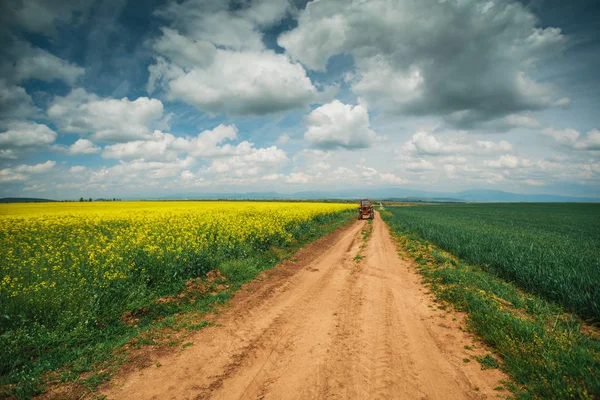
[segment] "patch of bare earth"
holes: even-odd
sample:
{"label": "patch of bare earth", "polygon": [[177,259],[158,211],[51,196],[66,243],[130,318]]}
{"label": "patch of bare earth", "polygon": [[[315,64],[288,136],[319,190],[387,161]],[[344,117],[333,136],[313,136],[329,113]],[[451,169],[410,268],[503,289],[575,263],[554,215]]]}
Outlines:
{"label": "patch of bare earth", "polygon": [[[376,215],[372,233],[365,248],[361,249],[361,231],[368,222],[357,221],[308,246],[292,258],[267,271],[238,291],[229,304],[207,319],[216,324],[191,334],[186,340],[195,344],[182,350],[146,350],[148,361],[144,366],[128,366],[100,390],[110,399],[245,399],[370,398],[427,399],[475,399],[496,398],[494,387],[506,377],[499,370],[482,370],[478,362],[465,360],[484,353],[483,347],[468,333],[462,330],[463,318],[460,314],[439,309],[420,282],[420,277],[411,262],[402,260],[384,222]],[[354,258],[359,251],[365,257],[357,262]]]}

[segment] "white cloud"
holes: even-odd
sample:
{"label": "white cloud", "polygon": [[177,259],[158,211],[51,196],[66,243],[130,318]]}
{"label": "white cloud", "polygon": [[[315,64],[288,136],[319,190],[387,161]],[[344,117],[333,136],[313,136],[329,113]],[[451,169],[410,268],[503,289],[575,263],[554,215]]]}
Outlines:
{"label": "white cloud", "polygon": [[556,101],[554,104],[557,107],[567,108],[570,104],[571,100],[567,96]]}
{"label": "white cloud", "polygon": [[344,148],[347,149],[356,149],[369,147],[375,140],[376,135],[374,131],[370,129],[369,117],[367,109],[360,104],[355,106],[348,104],[343,104],[338,99],[332,102],[324,105],[314,110],[307,116],[306,120],[308,127],[304,137],[312,147],[324,149]]}
{"label": "white cloud", "polygon": [[152,187],[157,185],[164,184],[164,179],[171,179],[180,175],[182,171],[190,169],[196,162],[193,157],[187,157],[166,162],[160,161],[148,161],[141,159],[134,160],[129,162],[121,161],[119,164],[112,167],[104,167],[96,171],[92,171],[86,184],[89,188],[102,188],[113,187],[120,188],[127,187],[127,190]]}
{"label": "white cloud", "polygon": [[73,86],[86,71],[82,68],[70,62],[56,56],[43,49],[34,47],[26,41],[17,40],[7,46],[6,53],[6,58],[0,62],[0,70],[3,76],[15,83],[26,81],[32,79],[36,79],[48,82],[59,80]]}
{"label": "white cloud", "polygon": [[278,137],[277,142],[279,144],[285,144],[289,143],[290,139],[291,139],[289,135],[285,134],[282,134]]}
{"label": "white cloud", "polygon": [[311,182],[313,178],[309,175],[301,172],[294,172],[289,175],[286,179],[287,184],[288,183],[295,184],[306,184]]}
{"label": "white cloud", "polygon": [[61,132],[70,133],[92,133],[92,138],[98,141],[121,142],[142,139],[150,139],[152,134],[152,128],[166,124],[163,114],[163,105],[159,100],[142,97],[132,101],[126,98],[119,99],[107,98],[101,98],[94,94],[89,94],[83,89],[75,89],[64,97],[57,96],[52,101],[47,111],[48,116],[55,122]]}
{"label": "white cloud", "polygon": [[490,167],[495,168],[506,168],[511,169],[525,167],[529,167],[533,165],[531,161],[527,159],[519,158],[515,156],[506,154],[500,157],[499,159],[487,161],[485,164]]}
{"label": "white cloud", "polygon": [[153,49],[158,53],[166,57],[177,65],[183,68],[204,67],[210,65],[213,61],[216,54],[216,47],[210,42],[203,40],[194,40],[180,34],[175,30],[163,27],[161,29],[162,35],[153,45]]}
{"label": "white cloud", "polygon": [[358,167],[360,170],[360,175],[364,178],[371,178],[377,175],[378,175],[378,173],[376,169],[371,167],[368,167],[363,165],[359,165]]}
{"label": "white cloud", "polygon": [[431,162],[427,160],[421,159],[417,159],[416,161],[408,162],[407,163],[403,165],[406,169],[407,170],[413,172],[421,172],[425,171],[434,170],[435,168],[434,164]]}
{"label": "white cloud", "polygon": [[290,7],[290,2],[278,0],[267,0],[243,3],[243,6],[234,10],[229,7],[229,3],[218,1],[188,0],[180,2],[172,2],[157,12],[158,15],[172,22],[173,26],[195,40],[206,40],[222,48],[238,50],[259,50],[264,48],[260,29],[269,26],[283,18]]}
{"label": "white cloud", "polygon": [[0,134],[0,160],[17,160],[23,158],[26,154],[45,149],[52,145],[55,141],[58,134],[45,125],[32,122],[18,121],[11,121],[3,124],[6,130]]}
{"label": "white cloud", "polygon": [[558,143],[570,145],[574,144],[576,142],[580,135],[578,131],[574,129],[570,129],[556,130],[552,128],[547,128],[541,131],[545,135],[553,137]]}
{"label": "white cloud", "polygon": [[153,44],[156,62],[149,66],[148,92],[152,92],[158,87],[162,89],[169,99],[183,101],[209,113],[216,114],[225,113],[231,115],[263,115],[302,107],[331,98],[334,87],[320,92],[313,84],[301,64],[292,62],[287,55],[277,53],[266,48],[262,40],[262,30],[281,20],[292,7],[291,2],[276,0],[266,0],[246,3],[240,7],[233,9],[225,2],[209,2],[198,0],[188,0],[180,3],[172,2],[158,11],[158,15],[168,20],[170,27],[162,27],[162,34]]}
{"label": "white cloud", "polygon": [[51,36],[57,36],[57,25],[71,23],[78,19],[77,15],[85,14],[90,6],[93,0],[63,1],[65,0],[29,0],[25,1],[17,0],[5,0],[0,3],[0,20],[3,24],[15,26],[26,31]]}
{"label": "white cloud", "polygon": [[0,183],[27,181],[30,174],[43,174],[48,172],[55,166],[56,162],[49,160],[44,163],[41,163],[33,165],[20,165],[13,168],[6,168],[0,170]]}
{"label": "white cloud", "polygon": [[[328,59],[333,54],[340,53],[344,50],[348,34],[349,25],[345,17],[341,15],[336,15],[321,18],[312,16],[314,6],[308,6],[305,11],[301,14],[300,25],[292,32],[283,33],[279,38],[277,43],[282,47],[286,48],[295,58],[314,70],[325,71]],[[313,44],[307,47],[306,43]]]}
{"label": "white cloud", "polygon": [[483,126],[491,130],[508,130],[514,128],[518,128],[535,129],[541,127],[540,122],[535,118],[530,115],[520,114],[512,114],[502,118],[501,118],[488,124],[483,124]]}
{"label": "white cloud", "polygon": [[542,181],[531,179],[526,179],[522,182],[524,183],[531,186],[542,186],[546,184]]}
{"label": "white cloud", "polygon": [[318,100],[326,94],[317,91],[301,65],[290,62],[287,56],[268,51],[254,51],[238,52],[218,49],[214,58],[214,62],[205,68],[197,67],[168,81],[168,92],[174,99],[179,99],[200,109],[214,113],[226,113],[236,115],[267,114],[306,106]]}
{"label": "white cloud", "polygon": [[395,174],[389,173],[382,173],[379,175],[382,182],[388,184],[406,184],[410,183],[410,181],[397,176]]}
{"label": "white cloud", "polygon": [[173,135],[159,131],[154,131],[152,138],[154,140],[139,140],[105,146],[102,155],[104,158],[127,159],[139,159],[160,161],[163,160],[173,160],[177,159],[177,153],[172,147],[173,143],[176,139]]}
{"label": "white cloud", "polygon": [[287,1],[269,0],[249,3],[235,10],[231,9],[226,2],[210,2],[195,0],[190,0],[180,3],[172,2],[157,13],[171,23],[171,27],[162,27],[162,35],[153,44],[153,49],[156,53],[156,63],[149,67],[148,91],[153,92],[158,85],[172,99],[181,100],[209,113],[226,113],[232,115],[262,115],[306,106],[332,94],[317,91],[300,64],[291,62],[288,56],[267,50],[263,44],[261,30],[280,20],[291,7]]}
{"label": "white cloud", "polygon": [[22,122],[12,122],[7,124],[8,129],[4,132],[0,133],[0,146],[3,148],[36,148],[47,146],[52,144],[55,142],[57,135],[54,131],[45,125],[32,122]]}
{"label": "white cloud", "polygon": [[35,174],[48,172],[50,170],[56,165],[55,161],[48,160],[44,163],[41,163],[33,165],[21,165],[13,169],[17,172],[28,174]]}
{"label": "white cloud", "polygon": [[451,165],[463,165],[467,163],[467,158],[460,156],[448,156],[440,159],[440,163]]}
{"label": "white cloud", "polygon": [[579,142],[575,143],[574,147],[579,150],[583,150],[600,151],[600,132],[598,129],[594,129],[586,133],[588,134]]}
{"label": "white cloud", "polygon": [[[138,165],[133,163],[126,163],[122,160],[132,159],[146,166],[151,165],[171,165],[182,159],[181,155],[186,155],[186,160],[193,160],[197,157],[211,160],[209,165],[201,169],[202,174],[211,177],[215,182],[230,178],[256,177],[262,174],[269,174],[283,166],[288,160],[286,153],[275,146],[264,148],[256,148],[253,143],[244,140],[236,145],[224,142],[237,139],[237,128],[233,125],[220,125],[211,130],[206,130],[193,137],[177,137],[171,134],[158,131],[154,132],[151,140],[135,141],[110,145],[105,147],[102,156],[106,158],[112,158],[119,159],[123,165]],[[191,171],[186,167],[187,172],[182,172],[181,179],[190,181],[194,178]],[[194,182],[199,183],[197,178]]]}
{"label": "white cloud", "polygon": [[14,170],[7,168],[0,170],[0,183],[4,183],[17,182],[24,181],[28,178],[23,174],[17,173]]}
{"label": "white cloud", "polygon": [[256,176],[270,172],[278,169],[287,163],[288,158],[285,152],[275,146],[265,148],[252,148],[248,147],[245,151],[226,157],[215,159],[205,171],[216,175],[233,177]]}
{"label": "white cloud", "polygon": [[588,131],[586,135],[582,136],[579,131],[570,128],[566,129],[558,130],[551,128],[547,128],[542,131],[544,135],[553,137],[556,142],[568,148],[577,150],[600,151],[600,131],[596,129]]}
{"label": "white cloud", "polygon": [[234,125],[225,125],[221,124],[213,129],[200,132],[196,137],[184,141],[181,139],[176,140],[176,148],[185,151],[194,156],[207,157],[212,157],[220,155],[236,154],[243,153],[245,148],[247,151],[251,146],[248,142],[244,141],[236,147],[226,144],[221,146],[226,140],[233,140],[237,138],[238,128]]}
{"label": "white cloud", "polygon": [[506,152],[513,149],[512,145],[506,141],[502,140],[498,142],[486,141],[479,140],[458,142],[452,141],[446,143],[439,141],[432,133],[422,130],[414,134],[411,139],[400,148],[397,152],[399,154],[417,154],[434,156],[448,154],[486,154]]}
{"label": "white cloud", "polygon": [[69,170],[69,172],[75,174],[79,174],[86,171],[88,169],[84,166],[72,166]]}
{"label": "white cloud", "polygon": [[[279,36],[278,43],[295,59],[316,70],[324,70],[329,58],[337,54],[348,54],[353,56],[357,70],[351,80],[352,89],[370,102],[391,112],[448,116],[449,122],[459,125],[471,125],[528,110],[535,110],[553,106],[555,102],[549,88],[533,81],[530,76],[537,63],[561,49],[564,39],[559,28],[536,28],[537,19],[528,8],[516,1],[480,2],[475,0],[451,1],[425,0],[421,1],[401,0],[396,1],[376,0],[349,3],[343,0],[311,1],[300,13],[298,27]],[[527,124],[533,121],[508,121]]]}
{"label": "white cloud", "polygon": [[85,139],[79,139],[70,146],[68,150],[69,154],[75,155],[90,154],[95,154],[100,152],[102,149],[89,140]]}
{"label": "white cloud", "polygon": [[22,118],[31,116],[37,111],[30,96],[26,92],[24,88],[9,83],[4,79],[0,79],[0,119],[9,118]]}
{"label": "white cloud", "polygon": [[228,143],[222,144],[228,140],[233,140],[237,138],[237,127],[233,125],[219,125],[213,129],[201,132],[195,137],[179,137],[157,130],[146,140],[139,140],[106,146],[102,154],[106,158],[126,159],[165,160],[173,160],[183,153],[196,157],[211,157],[246,154],[252,152],[252,144],[244,141],[235,146]]}
{"label": "white cloud", "polygon": [[194,179],[195,175],[190,171],[189,170],[185,170],[181,172],[180,177],[182,180],[187,181],[193,179]]}

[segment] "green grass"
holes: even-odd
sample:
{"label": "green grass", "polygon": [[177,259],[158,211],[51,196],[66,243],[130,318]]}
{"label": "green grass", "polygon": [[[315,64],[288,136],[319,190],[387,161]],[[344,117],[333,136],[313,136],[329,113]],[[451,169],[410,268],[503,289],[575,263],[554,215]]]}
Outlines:
{"label": "green grass", "polygon": [[[17,398],[29,398],[44,391],[46,385],[61,382],[75,382],[92,390],[99,384],[107,380],[120,364],[127,359],[123,346],[130,344],[137,348],[158,343],[161,329],[195,331],[211,324],[203,320],[188,322],[175,316],[188,313],[201,314],[213,310],[215,306],[226,303],[242,284],[253,279],[261,272],[288,258],[305,245],[316,240],[355,218],[355,211],[346,211],[341,213],[321,216],[297,226],[292,233],[294,240],[289,245],[264,251],[247,252],[241,256],[216,258],[211,258],[209,264],[201,266],[203,271],[218,269],[224,277],[207,285],[208,289],[205,293],[195,292],[188,293],[181,301],[157,303],[156,298],[177,295],[184,291],[186,281],[195,275],[172,277],[171,284],[150,296],[146,294],[136,299],[133,292],[127,310],[138,320],[133,324],[123,324],[119,318],[123,310],[112,310],[113,314],[106,324],[71,324],[67,321],[50,329],[43,324],[29,320],[18,323],[6,320],[0,335],[0,398],[13,396]],[[79,379],[82,373],[90,374],[86,379]],[[185,348],[191,344],[185,343],[180,348]],[[110,297],[110,287],[105,296]],[[0,318],[7,318],[1,314]]]}
{"label": "green grass", "polygon": [[404,231],[416,233],[471,264],[479,266],[490,272],[513,282],[523,289],[559,303],[579,315],[600,321],[600,204],[462,204],[458,205],[423,206],[387,208],[394,216],[394,223]]}
{"label": "green grass", "polygon": [[[417,226],[413,214],[400,212],[390,207],[382,215],[394,233],[401,250],[416,260],[419,271],[424,276],[424,281],[439,300],[453,305],[456,309],[467,312],[467,326],[494,350],[495,354],[477,358],[483,368],[501,368],[511,377],[514,383],[505,385],[520,399],[584,399],[597,398],[600,393],[600,342],[598,336],[583,333],[589,327],[575,314],[566,313],[563,306],[538,295],[525,292],[514,283],[498,276],[487,266],[476,266],[440,248],[408,227]],[[475,207],[484,218],[488,212],[498,211],[495,205],[489,206],[490,210]],[[446,206],[436,206],[432,216],[441,214]],[[440,219],[436,219],[441,231],[446,233]],[[491,231],[490,227],[482,217],[482,225]],[[466,206],[461,210],[474,210]],[[501,254],[503,250],[496,248],[497,253]]]}

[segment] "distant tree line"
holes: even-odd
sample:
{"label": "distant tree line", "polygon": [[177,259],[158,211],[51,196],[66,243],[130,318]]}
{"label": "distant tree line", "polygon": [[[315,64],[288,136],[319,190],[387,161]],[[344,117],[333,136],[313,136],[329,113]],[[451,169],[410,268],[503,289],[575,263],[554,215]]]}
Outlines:
{"label": "distant tree line", "polygon": [[112,198],[104,199],[106,198],[101,198],[94,200],[90,197],[89,199],[85,199],[82,197],[80,197],[79,202],[88,202],[97,201],[105,202],[118,201],[122,201],[122,199]]}

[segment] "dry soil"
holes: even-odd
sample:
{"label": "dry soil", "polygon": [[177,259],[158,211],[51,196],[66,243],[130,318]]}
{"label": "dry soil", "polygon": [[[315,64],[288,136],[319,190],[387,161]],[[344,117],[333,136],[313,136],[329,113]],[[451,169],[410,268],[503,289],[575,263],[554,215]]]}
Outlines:
{"label": "dry soil", "polygon": [[463,315],[439,309],[422,284],[413,264],[401,258],[386,225],[377,213],[370,237],[365,241],[361,232],[369,227],[367,221],[357,221],[308,246],[291,259],[262,274],[258,279],[242,288],[227,306],[211,318],[217,325],[197,331],[187,340],[195,344],[180,351],[153,353],[151,367],[128,369],[117,376],[101,390],[109,399],[357,399],[471,399],[495,398],[499,393],[493,389],[505,377],[499,370],[484,370],[472,356],[485,353],[485,349],[460,327],[464,326]]}

